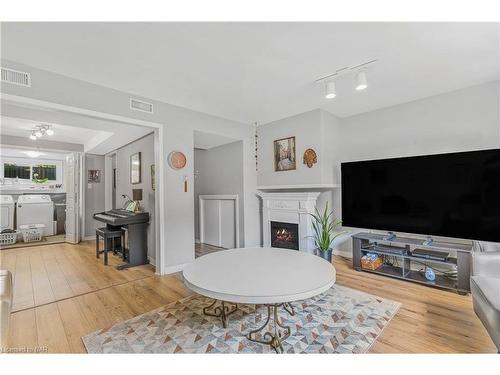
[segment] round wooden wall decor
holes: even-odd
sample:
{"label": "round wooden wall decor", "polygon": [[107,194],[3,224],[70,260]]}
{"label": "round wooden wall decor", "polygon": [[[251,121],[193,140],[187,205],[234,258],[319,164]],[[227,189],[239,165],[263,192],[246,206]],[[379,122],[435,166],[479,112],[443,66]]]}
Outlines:
{"label": "round wooden wall decor", "polygon": [[171,168],[177,170],[184,168],[186,164],[187,160],[185,154],[179,151],[172,151],[168,156],[168,163]]}
{"label": "round wooden wall decor", "polygon": [[304,164],[306,164],[310,169],[313,165],[313,164],[317,163],[317,155],[316,153],[313,149],[309,148],[304,153],[303,160]]}

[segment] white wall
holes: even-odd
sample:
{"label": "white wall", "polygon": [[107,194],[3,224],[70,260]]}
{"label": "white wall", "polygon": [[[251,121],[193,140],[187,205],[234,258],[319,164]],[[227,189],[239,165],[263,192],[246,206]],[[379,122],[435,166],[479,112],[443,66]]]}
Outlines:
{"label": "white wall", "polygon": [[243,165],[243,143],[240,141],[235,142],[205,150],[199,149],[194,149],[194,168],[196,175],[194,182],[195,222],[195,238],[199,240],[199,195],[225,194],[232,195],[238,195],[239,199],[239,220],[240,246],[244,246],[244,206],[242,197],[244,196]]}
{"label": "white wall", "polygon": [[[287,118],[258,126],[258,186],[292,185],[332,183],[332,173],[326,173],[327,166],[323,157],[323,144],[322,140],[323,130],[322,121],[323,111],[318,109]],[[296,141],[296,170],[275,172],[274,167],[274,140],[290,137],[295,135]],[[303,157],[304,151],[309,148],[313,148],[316,152],[318,156],[318,163],[312,168],[308,168],[303,162]]]}
{"label": "white wall", "polygon": [[[67,151],[78,152],[83,152],[84,148],[83,144],[70,143],[64,142],[54,141],[43,139],[36,139],[36,148],[47,150]],[[21,137],[6,135],[1,135],[1,141],[2,145],[15,146],[19,146],[25,148],[33,149],[34,147],[33,141],[26,137]],[[4,107],[2,104],[2,110]]]}
{"label": "white wall", "polygon": [[[97,221],[93,219],[93,214],[95,213],[104,211],[105,191],[105,165],[104,156],[101,155],[85,154],[85,174],[83,177],[85,196],[85,237],[95,236],[95,228],[105,226],[102,222]],[[101,178],[100,183],[88,183],[88,170],[101,170]]]}
{"label": "white wall", "polygon": [[[126,200],[120,196],[124,194],[132,198],[132,189],[143,189],[143,200],[140,202],[142,210],[150,213],[150,221],[147,232],[148,242],[148,255],[154,264],[155,252],[155,193],[152,189],[151,182],[151,165],[155,163],[154,134],[150,134],[131,143],[115,151],[116,159],[116,200],[117,208],[122,208]],[[141,183],[135,184],[130,184],[130,155],[141,152]]]}
{"label": "white wall", "polygon": [[340,153],[342,161],[346,161],[451,152],[499,147],[500,137],[499,112],[499,82],[496,81],[444,94],[343,119],[340,136],[342,140]]}
{"label": "white wall", "polygon": [[[334,205],[333,198],[334,190],[319,188],[317,186],[335,185],[340,183],[340,169],[336,161],[339,157],[339,146],[341,141],[338,135],[341,124],[341,120],[332,114],[320,109],[318,109],[259,126],[258,131],[258,186],[269,186],[278,187],[284,185],[311,185],[310,190],[323,192],[318,198],[317,207],[322,210],[328,201],[330,209]],[[278,172],[274,172],[274,140],[290,136],[296,136],[296,170]],[[317,163],[310,169],[303,161],[303,154],[308,147],[314,149],[317,155]],[[338,216],[336,211],[334,216]]]}

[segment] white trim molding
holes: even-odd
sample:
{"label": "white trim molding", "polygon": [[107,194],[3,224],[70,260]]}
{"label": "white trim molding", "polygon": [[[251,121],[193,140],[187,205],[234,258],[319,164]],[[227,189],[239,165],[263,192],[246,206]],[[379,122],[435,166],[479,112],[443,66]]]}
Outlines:
{"label": "white trim molding", "polygon": [[295,185],[275,185],[261,186],[257,186],[257,189],[265,191],[266,190],[282,190],[295,189],[302,190],[300,189],[319,190],[329,190],[338,188],[341,186],[338,184],[299,184]]}
{"label": "white trim molding", "polygon": [[271,247],[271,221],[276,221],[295,224],[298,224],[299,246],[300,251],[312,252],[314,249],[314,243],[312,239],[313,231],[311,213],[313,213],[316,206],[316,202],[321,192],[263,192],[257,194],[263,199],[262,222],[263,247]]}
{"label": "white trim molding", "polygon": [[240,243],[239,222],[239,199],[238,195],[199,195],[199,235],[200,237],[199,242],[204,244],[204,204],[206,200],[215,200],[219,202],[218,207],[218,216],[219,224],[218,222],[219,234],[218,236],[219,240],[219,244],[216,246],[223,247],[222,240],[222,225],[221,220],[222,216],[221,213],[222,207],[221,203],[225,200],[233,200],[235,209],[234,208],[235,238],[235,247],[238,248]]}
{"label": "white trim molding", "polygon": [[162,275],[172,274],[175,273],[183,271],[184,267],[190,263],[184,263],[179,265],[169,266],[164,268],[163,271]]}

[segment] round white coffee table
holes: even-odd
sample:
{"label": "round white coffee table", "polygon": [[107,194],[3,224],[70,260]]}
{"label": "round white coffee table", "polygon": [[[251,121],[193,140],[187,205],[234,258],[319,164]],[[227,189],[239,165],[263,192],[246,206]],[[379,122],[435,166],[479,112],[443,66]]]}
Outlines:
{"label": "round white coffee table", "polygon": [[[310,298],[326,291],[336,282],[336,272],[332,265],[323,259],[314,255],[294,250],[271,248],[242,248],[238,249],[225,250],[202,256],[184,268],[183,273],[185,283],[191,290],[215,300],[212,304],[203,309],[205,314],[222,318],[222,325],[226,328],[227,316],[236,311],[238,303],[245,304],[256,304],[267,305],[267,318],[263,325],[247,334],[247,339],[270,345],[278,352],[283,351],[282,342],[291,334],[291,328],[282,324],[279,319],[278,308],[283,307],[290,315],[294,314],[291,302]],[[254,336],[265,329],[271,318],[273,314],[272,332],[266,332],[262,335],[262,339],[258,339]],[[235,305],[230,308],[226,303]],[[220,306],[215,305],[220,300]]]}

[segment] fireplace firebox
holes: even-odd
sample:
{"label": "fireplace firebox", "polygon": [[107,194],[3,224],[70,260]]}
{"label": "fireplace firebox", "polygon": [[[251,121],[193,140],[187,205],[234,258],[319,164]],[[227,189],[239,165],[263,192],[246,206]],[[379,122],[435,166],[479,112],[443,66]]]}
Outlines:
{"label": "fireplace firebox", "polygon": [[288,249],[299,250],[299,243],[298,224],[282,222],[271,221],[271,247]]}

